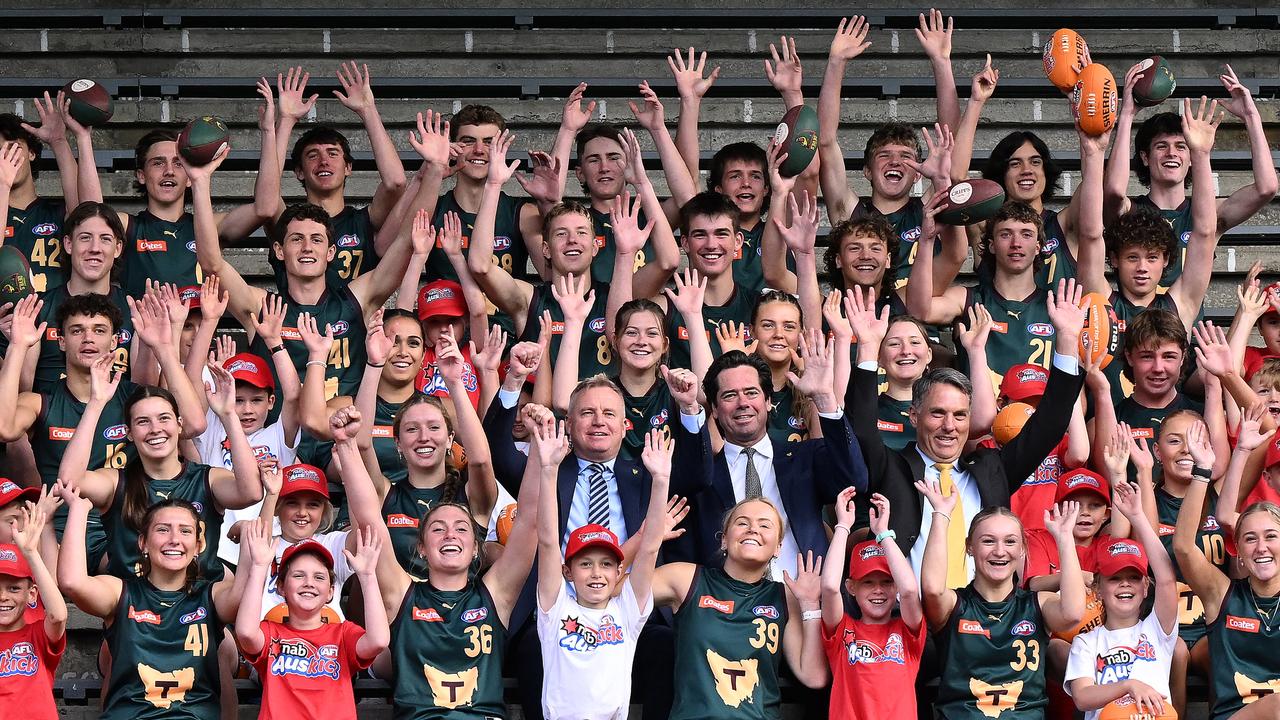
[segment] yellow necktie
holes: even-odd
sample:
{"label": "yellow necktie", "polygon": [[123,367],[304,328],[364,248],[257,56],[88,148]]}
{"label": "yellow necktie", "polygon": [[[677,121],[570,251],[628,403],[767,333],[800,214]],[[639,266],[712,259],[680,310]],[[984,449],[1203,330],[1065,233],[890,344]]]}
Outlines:
{"label": "yellow necktie", "polygon": [[939,484],[942,494],[948,498],[955,492],[957,501],[948,524],[948,562],[947,587],[953,589],[965,587],[968,583],[965,546],[966,532],[963,500],[952,480],[952,463],[939,462],[934,464],[939,474]]}

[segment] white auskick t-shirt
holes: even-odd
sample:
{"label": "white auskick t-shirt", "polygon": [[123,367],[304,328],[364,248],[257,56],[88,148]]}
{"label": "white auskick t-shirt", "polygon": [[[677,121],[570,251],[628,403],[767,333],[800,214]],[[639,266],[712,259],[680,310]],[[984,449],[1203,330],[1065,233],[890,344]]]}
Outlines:
{"label": "white auskick t-shirt", "polygon": [[[1071,695],[1071,683],[1074,679],[1091,678],[1100,685],[1135,679],[1152,687],[1166,698],[1170,698],[1169,678],[1174,648],[1178,637],[1176,622],[1171,633],[1164,632],[1155,612],[1151,612],[1137,625],[1125,629],[1110,630],[1103,626],[1079,635],[1073,640],[1064,679],[1064,690]],[[1101,710],[1086,711],[1085,720],[1098,720]]]}

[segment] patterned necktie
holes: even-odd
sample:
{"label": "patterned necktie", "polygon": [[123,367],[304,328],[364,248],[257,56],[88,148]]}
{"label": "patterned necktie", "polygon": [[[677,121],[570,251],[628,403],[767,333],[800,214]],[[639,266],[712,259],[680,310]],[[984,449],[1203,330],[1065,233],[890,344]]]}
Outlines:
{"label": "patterned necktie", "polygon": [[589,475],[588,516],[588,523],[599,525],[609,529],[610,510],[606,475],[608,468],[600,463],[590,463],[586,469]]}
{"label": "patterned necktie", "polygon": [[955,492],[957,501],[948,524],[947,544],[948,558],[947,587],[952,589],[964,587],[968,582],[965,547],[966,535],[963,500],[954,484],[952,477],[952,463],[940,462],[935,464],[939,474],[939,486],[944,496],[949,497]]}
{"label": "patterned necktie", "polygon": [[742,451],[746,458],[745,487],[744,500],[755,499],[762,496],[762,485],[758,470],[754,462],[754,457],[758,451],[753,448],[744,448]]}

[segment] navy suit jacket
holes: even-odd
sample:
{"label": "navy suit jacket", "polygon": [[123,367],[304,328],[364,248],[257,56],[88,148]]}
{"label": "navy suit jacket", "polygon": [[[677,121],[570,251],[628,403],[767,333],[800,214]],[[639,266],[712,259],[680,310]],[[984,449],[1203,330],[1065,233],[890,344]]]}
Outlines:
{"label": "navy suit jacket", "polygon": [[[819,417],[824,438],[783,445],[774,445],[773,466],[789,527],[801,551],[824,555],[829,544],[822,518],[822,506],[832,503],[843,489],[853,485],[861,494],[868,486],[868,474],[860,449],[846,418],[832,419]],[[675,541],[666,558],[716,566],[721,563],[720,538],[725,514],[737,503],[724,450],[716,455],[708,485],[690,499],[691,511],[685,522],[687,533]]]}

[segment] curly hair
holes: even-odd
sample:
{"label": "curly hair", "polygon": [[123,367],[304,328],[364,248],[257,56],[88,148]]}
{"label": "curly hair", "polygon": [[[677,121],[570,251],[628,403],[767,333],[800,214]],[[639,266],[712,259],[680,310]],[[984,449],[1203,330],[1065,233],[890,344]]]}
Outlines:
{"label": "curly hair", "polygon": [[899,247],[901,243],[900,235],[886,218],[878,213],[872,213],[860,218],[847,220],[833,226],[828,235],[828,244],[823,256],[826,267],[825,280],[832,288],[842,292],[848,289],[842,272],[837,262],[845,241],[859,237],[869,237],[881,240],[885,245],[888,258],[883,276],[876,294],[878,300],[883,300],[894,292],[894,283],[897,273]]}
{"label": "curly hair", "polygon": [[1154,209],[1143,205],[1135,205],[1131,210],[1107,225],[1104,231],[1104,239],[1108,257],[1113,267],[1117,264],[1114,259],[1130,248],[1136,247],[1142,250],[1152,250],[1163,253],[1167,262],[1178,256],[1178,241],[1169,223]]}
{"label": "curly hair", "polygon": [[870,159],[878,149],[886,145],[895,144],[913,148],[917,161],[922,155],[922,149],[914,128],[908,124],[895,122],[879,125],[868,139],[864,149],[864,158]]}

